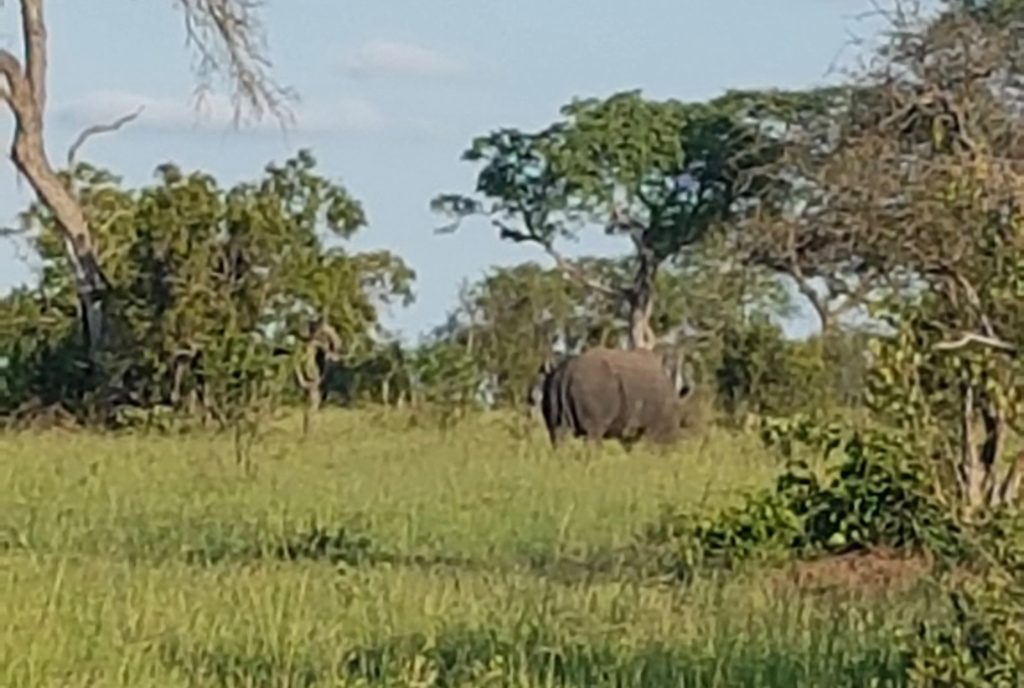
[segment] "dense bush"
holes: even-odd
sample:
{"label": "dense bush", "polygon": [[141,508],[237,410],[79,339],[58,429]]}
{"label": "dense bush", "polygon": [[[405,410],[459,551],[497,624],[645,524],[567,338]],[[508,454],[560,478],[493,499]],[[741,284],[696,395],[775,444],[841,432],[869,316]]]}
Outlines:
{"label": "dense bush", "polygon": [[860,333],[839,331],[801,341],[787,339],[779,325],[762,316],[728,327],[722,337],[720,358],[714,376],[714,384],[719,405],[728,418],[741,420],[748,414],[763,416],[787,416],[795,413],[856,406],[861,398],[866,344]]}
{"label": "dense bush", "polygon": [[[747,495],[740,504],[710,516],[690,513],[669,514],[645,533],[647,540],[666,549],[665,565],[676,574],[686,577],[699,567],[731,565],[752,559],[766,560],[840,553],[881,546],[948,557],[958,555],[963,549],[960,526],[934,494],[926,466],[916,459],[907,439],[889,431],[873,429],[848,432],[836,425],[821,426],[805,421],[768,424],[764,437],[769,444],[779,446],[790,459],[774,486]],[[825,454],[825,470],[816,473],[806,461],[793,458],[794,445],[800,443]],[[832,453],[839,453],[839,461],[833,460]]]}
{"label": "dense bush", "polygon": [[315,173],[314,158],[305,150],[281,165],[269,164],[262,179],[223,189],[209,174],[184,172],[172,165],[160,166],[156,184],[127,190],[115,176],[80,163],[68,178],[94,227],[99,250],[104,255],[112,317],[99,356],[87,356],[81,349],[77,320],[77,297],[54,216],[40,203],[23,212],[23,221],[43,267],[38,288],[13,292],[0,301],[0,414],[30,403],[63,405],[83,411],[95,400],[152,407],[164,405],[230,422],[234,410],[258,400],[306,392],[315,398],[327,358],[352,358],[370,349],[378,332],[377,307],[393,299],[410,299],[413,274],[400,259],[386,252],[349,253],[335,242],[350,237],[366,224],[362,208],[346,189]]}

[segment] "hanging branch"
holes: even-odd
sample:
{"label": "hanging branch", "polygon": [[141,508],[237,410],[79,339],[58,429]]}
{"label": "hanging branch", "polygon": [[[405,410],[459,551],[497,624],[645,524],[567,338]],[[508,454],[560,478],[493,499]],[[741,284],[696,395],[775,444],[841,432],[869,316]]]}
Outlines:
{"label": "hanging branch", "polygon": [[115,132],[127,124],[135,120],[144,111],[144,106],[140,106],[133,112],[125,115],[109,123],[99,124],[93,125],[84,129],[76,138],[69,148],[66,158],[66,163],[69,170],[73,168],[76,161],[76,156],[79,150],[87,141],[91,137],[102,134]]}

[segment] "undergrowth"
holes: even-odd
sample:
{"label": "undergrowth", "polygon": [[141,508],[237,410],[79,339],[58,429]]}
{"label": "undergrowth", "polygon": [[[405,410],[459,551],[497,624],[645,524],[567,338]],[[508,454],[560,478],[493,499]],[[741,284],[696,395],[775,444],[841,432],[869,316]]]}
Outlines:
{"label": "undergrowth", "polygon": [[[763,440],[786,457],[786,467],[773,486],[746,494],[741,503],[709,515],[690,512],[667,514],[643,533],[645,542],[661,549],[662,572],[686,581],[702,570],[818,558],[877,548],[895,549],[931,560],[934,580],[954,611],[948,618],[920,619],[915,629],[898,633],[896,639],[904,680],[910,686],[972,686],[991,688],[1018,688],[1024,681],[1024,518],[1012,508],[990,512],[987,519],[964,524],[941,496],[931,467],[918,458],[923,455],[908,437],[891,429],[872,428],[847,431],[837,425],[821,425],[802,420],[766,424]],[[825,469],[818,474],[805,461],[793,459],[793,445],[801,443],[824,453]]]}
{"label": "undergrowth", "polygon": [[[662,549],[662,564],[670,573],[685,580],[702,567],[730,568],[745,562],[769,562],[883,547],[945,559],[961,555],[965,546],[962,528],[944,503],[935,495],[927,467],[919,461],[900,435],[880,428],[846,432],[839,426],[814,427],[807,423],[770,424],[764,436],[767,444],[780,448],[787,460],[785,468],[772,486],[745,494],[740,503],[711,514],[692,512],[668,513],[644,531],[644,542]],[[825,468],[815,472],[807,461],[792,458],[794,439],[824,453]]]}

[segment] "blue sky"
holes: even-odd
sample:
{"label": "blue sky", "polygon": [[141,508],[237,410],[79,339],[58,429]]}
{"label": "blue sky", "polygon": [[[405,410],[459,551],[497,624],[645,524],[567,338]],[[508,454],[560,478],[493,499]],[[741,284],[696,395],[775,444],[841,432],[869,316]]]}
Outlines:
{"label": "blue sky", "polygon": [[[835,79],[826,72],[835,59],[856,55],[846,44],[853,34],[870,38],[879,21],[860,16],[872,7],[871,0],[547,0],[490,1],[470,0],[268,0],[265,17],[276,78],[299,91],[298,126],[285,137],[272,125],[234,131],[222,102],[214,99],[205,114],[192,108],[193,81],[181,18],[167,0],[48,0],[51,53],[47,144],[55,163],[62,162],[69,143],[83,126],[115,118],[145,104],[141,118],[118,133],[90,140],[81,156],[118,172],[131,184],[148,183],[157,164],[167,161],[212,172],[225,183],[257,177],[268,160],[282,160],[303,146],[313,149],[322,172],[344,183],[365,205],[371,225],[351,243],[357,249],[386,248],[402,255],[418,272],[416,304],[387,315],[387,323],[411,338],[442,320],[452,306],[461,280],[478,278],[489,266],[543,258],[533,247],[503,244],[484,222],[470,223],[456,236],[436,236],[432,230],[445,220],[429,212],[429,199],[439,192],[472,190],[475,169],[458,158],[472,137],[499,126],[540,127],[557,118],[559,106],[576,96],[601,96],[637,87],[653,98],[703,99],[729,88],[804,87]],[[9,224],[32,195],[7,161],[0,163],[0,223]],[[0,240],[0,291],[33,279],[22,246]],[[0,8],[0,46],[17,49],[15,1]],[[582,243],[568,251],[615,251],[626,246],[601,240]],[[11,118],[0,111],[0,143],[8,145]],[[795,335],[806,331],[811,320],[809,313],[787,327]]]}

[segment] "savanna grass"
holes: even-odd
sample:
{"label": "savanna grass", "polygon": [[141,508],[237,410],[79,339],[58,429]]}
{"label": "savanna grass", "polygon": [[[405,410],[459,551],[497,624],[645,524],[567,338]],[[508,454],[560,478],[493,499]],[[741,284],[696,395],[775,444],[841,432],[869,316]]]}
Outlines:
{"label": "savanna grass", "polygon": [[0,442],[0,686],[320,686],[357,685],[786,686],[899,685],[891,641],[896,631],[927,612],[925,595],[810,594],[755,572],[720,580],[700,579],[686,587],[658,585],[597,563],[624,551],[665,505],[718,507],[772,478],[777,464],[752,437],[722,433],[688,440],[668,454],[639,448],[630,455],[613,445],[596,454],[580,449],[552,454],[538,431],[521,438],[501,415],[475,418],[450,433],[407,427],[400,415],[330,411],[306,439],[291,421],[274,426],[254,449],[252,472],[235,465],[230,439],[201,433],[170,437],[78,433],[8,434]]}

